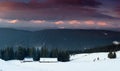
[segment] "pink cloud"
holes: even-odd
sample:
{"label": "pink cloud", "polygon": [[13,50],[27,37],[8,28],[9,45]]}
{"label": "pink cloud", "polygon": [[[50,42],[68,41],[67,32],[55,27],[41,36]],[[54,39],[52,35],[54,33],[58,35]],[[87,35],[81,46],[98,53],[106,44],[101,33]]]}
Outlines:
{"label": "pink cloud", "polygon": [[64,24],[64,22],[62,21],[57,21],[53,23],[57,25]]}
{"label": "pink cloud", "polygon": [[10,20],[4,19],[0,19],[0,22],[10,23],[11,24],[15,24],[19,22],[20,21],[16,19],[14,20]]}
{"label": "pink cloud", "polygon": [[15,24],[19,22],[19,20],[9,20],[8,23]]}
{"label": "pink cloud", "polygon": [[81,22],[77,20],[71,20],[67,22],[72,25],[78,24],[81,24]]}
{"label": "pink cloud", "polygon": [[95,23],[95,22],[91,20],[88,20],[83,22],[86,24],[89,25],[94,25]]}
{"label": "pink cloud", "polygon": [[46,22],[45,20],[31,20],[30,22],[37,24],[42,24]]}
{"label": "pink cloud", "polygon": [[107,26],[107,23],[102,21],[96,23],[98,24],[96,25],[101,26]]}

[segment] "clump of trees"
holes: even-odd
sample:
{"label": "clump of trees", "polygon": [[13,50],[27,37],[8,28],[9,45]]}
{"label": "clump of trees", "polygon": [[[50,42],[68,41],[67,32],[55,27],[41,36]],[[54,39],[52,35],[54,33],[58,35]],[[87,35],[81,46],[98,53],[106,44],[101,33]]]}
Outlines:
{"label": "clump of trees", "polygon": [[33,53],[32,56],[34,61],[39,61],[40,57],[40,51],[37,47],[37,49],[33,49]]}
{"label": "clump of trees", "polygon": [[70,59],[69,55],[70,55],[68,51],[63,51],[56,48],[54,49],[48,50],[48,48],[44,47],[40,48],[36,48],[32,47],[33,48],[27,48],[19,46],[20,47],[15,48],[15,49],[11,47],[7,47],[7,48],[0,49],[0,58],[7,61],[8,60],[14,60],[12,59],[22,60],[26,57],[32,57],[34,61],[39,61],[40,57],[45,57],[56,58],[54,57],[58,58],[58,61],[63,61],[61,62],[69,61],[69,57]]}
{"label": "clump of trees", "polygon": [[120,51],[120,44],[116,46],[117,45],[112,44],[110,45],[108,45],[99,47],[91,48],[83,50],[82,54],[83,53],[87,53],[100,52],[105,52],[116,51]]}
{"label": "clump of trees", "polygon": [[116,58],[116,54],[117,53],[110,51],[108,55],[108,58],[112,59]]}
{"label": "clump of trees", "polygon": [[68,51],[60,51],[58,54],[58,61],[65,62],[70,61],[70,56]]}
{"label": "clump of trees", "polygon": [[4,59],[5,60],[9,60],[14,59],[14,52],[12,48],[5,48],[4,50],[0,50],[0,58]]}

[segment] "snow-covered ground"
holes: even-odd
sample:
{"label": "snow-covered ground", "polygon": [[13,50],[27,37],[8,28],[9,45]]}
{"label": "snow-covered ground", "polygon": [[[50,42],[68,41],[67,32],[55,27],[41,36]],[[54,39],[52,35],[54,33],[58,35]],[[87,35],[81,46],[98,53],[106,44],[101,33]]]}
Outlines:
{"label": "snow-covered ground", "polygon": [[[69,62],[65,62],[49,63],[44,63],[34,62],[30,62],[22,63],[18,60],[5,61],[0,59],[0,71],[120,71],[120,52],[117,52],[117,58],[115,59],[108,59],[107,57],[108,53],[99,53],[83,54],[79,54],[72,56],[71,57],[71,61]],[[99,60],[96,59],[99,58]]]}

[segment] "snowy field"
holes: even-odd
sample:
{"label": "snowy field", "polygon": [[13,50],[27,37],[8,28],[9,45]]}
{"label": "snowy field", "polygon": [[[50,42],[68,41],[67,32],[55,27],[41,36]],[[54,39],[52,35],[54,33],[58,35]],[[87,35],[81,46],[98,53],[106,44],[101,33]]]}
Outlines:
{"label": "snowy field", "polygon": [[[120,71],[120,52],[117,52],[117,58],[115,59],[108,59],[107,57],[108,53],[100,53],[84,54],[79,54],[72,56],[71,57],[71,61],[69,62],[65,62],[49,63],[44,63],[34,62],[30,62],[22,63],[18,60],[4,61],[0,59],[0,71]],[[99,58],[99,60],[96,59]]]}

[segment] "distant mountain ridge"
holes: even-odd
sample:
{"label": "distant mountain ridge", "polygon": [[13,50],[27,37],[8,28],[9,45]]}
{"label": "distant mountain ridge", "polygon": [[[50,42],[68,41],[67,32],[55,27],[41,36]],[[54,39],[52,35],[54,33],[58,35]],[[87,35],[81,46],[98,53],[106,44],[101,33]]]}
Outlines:
{"label": "distant mountain ridge", "polygon": [[113,31],[99,30],[90,30],[74,29],[49,29],[37,31],[29,31],[19,30],[7,28],[0,28],[0,48],[3,48],[9,46],[13,47],[12,46],[16,47],[17,46],[34,47],[42,47],[44,45],[46,47],[51,49],[52,48],[72,49],[80,49],[91,48],[107,45],[112,44],[112,42],[116,40],[116,41],[120,41],[120,32]]}

